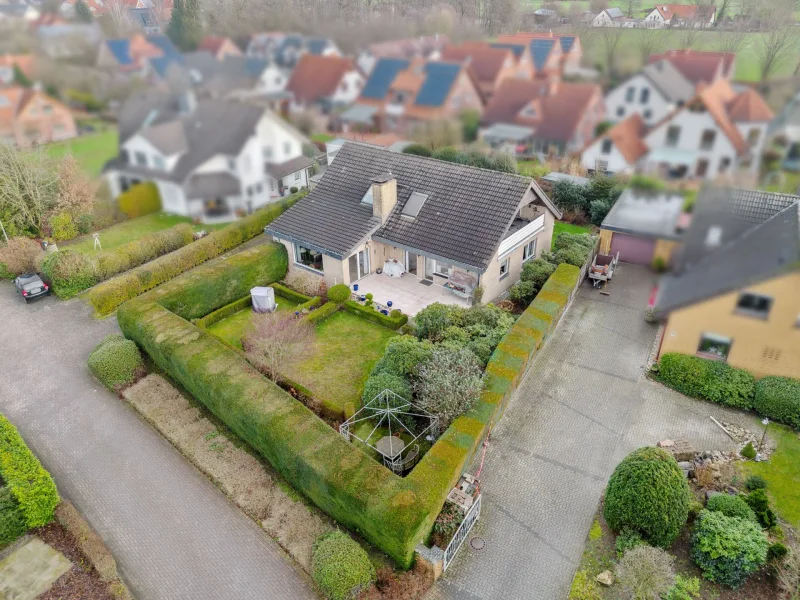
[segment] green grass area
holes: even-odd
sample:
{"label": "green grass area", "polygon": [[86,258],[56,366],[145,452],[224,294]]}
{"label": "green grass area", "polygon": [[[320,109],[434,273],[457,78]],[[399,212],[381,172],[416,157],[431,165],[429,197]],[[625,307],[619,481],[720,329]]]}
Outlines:
{"label": "green grass area", "polygon": [[551,245],[555,243],[556,236],[560,233],[577,234],[592,232],[590,227],[576,225],[558,221],[554,223],[552,243]]}
{"label": "green grass area", "polygon": [[767,181],[765,188],[767,191],[793,194],[797,194],[798,190],[800,190],[800,173],[795,173],[786,171],[782,171],[782,178],[774,178],[770,176]]}
{"label": "green grass area", "polygon": [[[300,360],[295,361],[284,368],[283,376],[307,388],[315,398],[343,408],[350,401],[359,407],[364,384],[375,363],[383,354],[386,344],[395,332],[343,311],[339,311],[317,324],[315,341]],[[240,348],[242,338],[248,330],[254,314],[249,308],[219,322],[208,329],[210,333]],[[276,298],[279,310],[287,310],[296,306],[283,298]]]}
{"label": "green grass area", "polygon": [[108,125],[101,125],[91,122],[97,129],[94,133],[86,134],[76,138],[53,143],[46,146],[47,154],[54,159],[61,159],[71,153],[83,170],[90,176],[98,176],[106,162],[116,156],[118,152],[118,134],[116,128]]}
{"label": "green grass area", "polygon": [[335,139],[335,136],[329,134],[323,133],[318,133],[320,134],[315,134],[311,136],[311,141],[322,143],[326,143]]}
{"label": "green grass area", "polygon": [[794,527],[800,526],[800,438],[797,432],[780,425],[770,424],[768,435],[779,442],[777,448],[768,461],[758,462],[748,461],[744,463],[739,463],[743,471],[747,474],[759,475],[768,482],[768,491],[773,500],[775,509],[780,516]]}
{"label": "green grass area", "polygon": [[[124,221],[109,227],[100,231],[100,240],[103,250],[109,250],[135,240],[142,236],[164,230],[181,223],[193,224],[191,218],[161,213],[155,213],[150,215]],[[94,242],[91,234],[60,244],[64,247],[89,253],[94,252]],[[195,231],[218,229],[224,227],[226,223],[210,225],[206,224],[192,226]]]}

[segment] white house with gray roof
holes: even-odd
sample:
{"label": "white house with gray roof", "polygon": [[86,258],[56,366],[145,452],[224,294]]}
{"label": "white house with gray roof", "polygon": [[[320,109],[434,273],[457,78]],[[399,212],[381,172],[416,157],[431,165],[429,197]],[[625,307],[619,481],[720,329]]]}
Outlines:
{"label": "white house with gray roof", "polygon": [[413,314],[431,302],[467,304],[475,287],[483,287],[483,301],[493,301],[519,280],[523,264],[550,249],[554,221],[562,215],[531,178],[394,152],[367,144],[345,143],[313,191],[265,228],[265,233],[286,246],[289,256],[289,270],[322,280],[328,285],[345,284],[362,293],[372,293],[377,303]]}
{"label": "white house with gray roof", "polygon": [[307,188],[311,161],[303,155],[303,145],[310,143],[300,132],[265,108],[240,102],[205,99],[197,100],[191,91],[177,96],[158,90],[132,95],[119,113],[120,154],[105,165],[104,174],[115,197],[136,183],[150,180],[158,186],[164,212],[201,219],[205,222],[232,220],[235,216],[249,213],[291,192],[292,188]]}

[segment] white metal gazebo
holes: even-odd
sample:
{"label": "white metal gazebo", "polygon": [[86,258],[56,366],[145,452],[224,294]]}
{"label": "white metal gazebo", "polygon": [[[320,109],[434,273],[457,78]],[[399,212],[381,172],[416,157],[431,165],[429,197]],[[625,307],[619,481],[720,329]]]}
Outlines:
{"label": "white metal gazebo", "polygon": [[[434,439],[439,436],[439,418],[426,410],[388,389],[384,389],[351,417],[339,426],[339,433],[350,442],[351,437],[372,448],[382,456],[384,465],[397,473],[402,473],[412,466],[419,457],[419,445],[417,441],[424,436]],[[363,437],[352,432],[353,426],[366,421],[374,424],[369,434]],[[407,443],[395,434],[407,434],[413,438]],[[408,420],[420,425],[410,428],[408,424]],[[384,432],[388,428],[388,435]]]}

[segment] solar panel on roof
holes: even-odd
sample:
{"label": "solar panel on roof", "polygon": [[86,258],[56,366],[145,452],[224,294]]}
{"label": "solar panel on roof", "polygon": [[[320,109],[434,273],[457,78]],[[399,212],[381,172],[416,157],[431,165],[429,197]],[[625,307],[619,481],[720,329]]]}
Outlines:
{"label": "solar panel on roof", "polygon": [[397,74],[409,66],[409,61],[404,59],[382,58],[376,64],[362,91],[362,97],[378,99],[383,99],[388,91]]}
{"label": "solar panel on roof", "polygon": [[442,105],[446,99],[460,71],[461,66],[457,64],[443,63],[426,63],[425,68],[426,78],[417,95],[414,103],[419,106],[430,106],[437,107]]}
{"label": "solar panel on roof", "polygon": [[402,210],[401,215],[412,218],[416,218],[425,202],[428,198],[428,195],[413,191]]}
{"label": "solar panel on roof", "polygon": [[572,47],[574,43],[575,37],[573,36],[561,36],[560,41],[562,49],[565,53],[569,52]]}
{"label": "solar panel on roof", "polygon": [[535,39],[531,41],[531,51],[533,55],[535,66],[538,69],[542,69],[551,53],[555,40],[551,39]]}
{"label": "solar panel on roof", "polygon": [[510,49],[514,54],[517,59],[523,54],[524,50],[524,45],[513,44],[501,43],[494,43],[490,46],[494,48],[506,49]]}

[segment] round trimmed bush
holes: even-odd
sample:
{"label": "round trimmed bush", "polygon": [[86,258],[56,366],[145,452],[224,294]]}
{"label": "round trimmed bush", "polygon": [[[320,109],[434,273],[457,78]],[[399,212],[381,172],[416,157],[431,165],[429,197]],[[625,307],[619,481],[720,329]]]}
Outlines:
{"label": "round trimmed bush", "polygon": [[707,503],[707,510],[719,512],[729,517],[744,519],[755,523],[759,523],[755,513],[745,501],[741,497],[727,494],[718,494],[711,497]]}
{"label": "round trimmed bush", "polygon": [[341,304],[347,301],[350,297],[351,292],[348,286],[343,284],[337,284],[328,289],[327,296],[329,301],[333,302],[337,304]]}
{"label": "round trimmed bush", "polygon": [[636,530],[652,545],[668,548],[678,536],[688,517],[690,493],[687,481],[673,456],[660,448],[645,447],[632,452],[618,465],[611,477],[606,492],[604,515],[609,526],[617,532],[626,527]]}
{"label": "round trimmed bush", "polygon": [[312,575],[315,582],[326,597],[331,600],[349,600],[355,598],[375,581],[376,571],[368,556],[361,546],[344,533],[339,531],[334,531],[321,536],[314,544],[312,556]]}
{"label": "round trimmed bush", "polygon": [[755,392],[754,407],[758,413],[771,419],[791,426],[800,429],[800,380],[775,376],[767,376],[758,381]]}
{"label": "round trimmed bush", "polygon": [[392,337],[387,344],[383,356],[375,365],[372,373],[388,373],[403,377],[407,377],[413,374],[418,364],[426,360],[432,356],[434,347],[430,341],[425,340],[421,341],[410,335]]}
{"label": "round trimmed bush", "polygon": [[138,372],[143,368],[143,361],[139,350],[135,343],[118,334],[109,336],[98,345],[89,356],[88,365],[93,374],[104,384],[111,389],[121,385],[132,383],[137,377]]}
{"label": "round trimmed bush", "polygon": [[692,558],[708,580],[738,589],[746,579],[766,562],[769,543],[758,525],[750,521],[726,516],[720,512],[707,510],[702,512],[697,521],[692,539]]}

